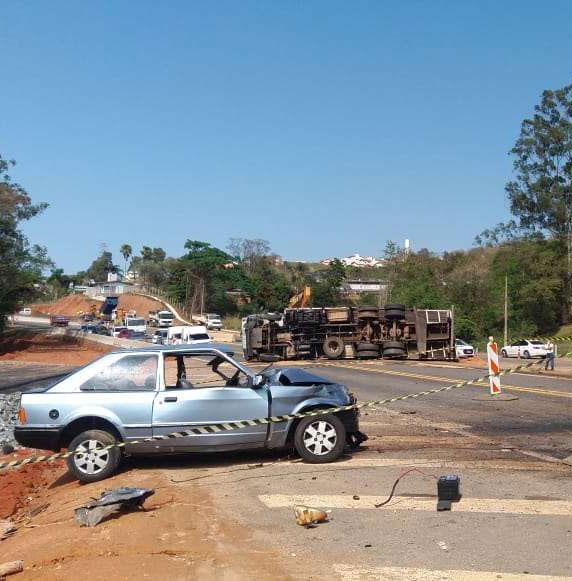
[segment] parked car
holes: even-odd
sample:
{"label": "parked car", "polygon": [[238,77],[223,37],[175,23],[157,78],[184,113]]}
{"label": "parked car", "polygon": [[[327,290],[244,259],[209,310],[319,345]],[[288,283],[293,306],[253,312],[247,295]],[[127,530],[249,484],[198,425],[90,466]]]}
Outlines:
{"label": "parked car", "polygon": [[119,326],[114,326],[111,333],[113,337],[120,337],[120,334],[123,334],[124,338],[126,332],[128,333],[127,327],[117,325]]}
{"label": "parked car", "polygon": [[522,340],[514,342],[510,345],[503,346],[501,350],[501,356],[506,358],[509,357],[521,357],[526,359],[536,357],[544,358],[548,352],[546,344],[539,340]]}
{"label": "parked car", "polygon": [[69,324],[69,319],[67,316],[59,315],[51,315],[50,318],[50,325],[52,326],[67,327]]}
{"label": "parked car", "polygon": [[153,436],[163,436],[195,427],[273,416],[352,404],[357,400],[344,386],[299,368],[267,368],[258,374],[234,359],[231,351],[224,345],[155,346],[107,354],[47,388],[40,388],[21,394],[20,423],[14,430],[16,440],[23,446],[58,451],[63,448],[76,452],[68,458],[68,468],[74,476],[84,482],[94,482],[110,476],[118,469],[123,453],[141,454],[200,451],[208,452],[256,448],[295,448],[302,458],[311,463],[333,462],[342,455],[346,444],[355,445],[368,438],[359,432],[358,413],[356,409],[270,424],[264,423],[228,430],[208,430],[198,435],[161,439],[135,445],[130,442]]}
{"label": "parked car", "polygon": [[218,330],[222,329],[222,323],[220,315],[213,313],[207,313],[205,320],[205,325],[208,330]]}
{"label": "parked car", "polygon": [[27,307],[23,307],[18,313],[19,315],[26,316],[31,316],[32,312],[31,308]]}
{"label": "parked car", "polygon": [[467,358],[475,356],[475,350],[473,346],[460,339],[456,339],[455,344],[456,354],[457,358]]}

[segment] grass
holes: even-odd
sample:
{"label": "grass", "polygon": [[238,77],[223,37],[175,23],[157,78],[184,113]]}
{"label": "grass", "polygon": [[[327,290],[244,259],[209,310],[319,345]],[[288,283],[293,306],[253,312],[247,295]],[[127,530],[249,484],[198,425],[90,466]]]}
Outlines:
{"label": "grass", "polygon": [[241,331],[241,323],[242,321],[241,317],[235,316],[222,317],[223,329],[227,329],[237,331]]}

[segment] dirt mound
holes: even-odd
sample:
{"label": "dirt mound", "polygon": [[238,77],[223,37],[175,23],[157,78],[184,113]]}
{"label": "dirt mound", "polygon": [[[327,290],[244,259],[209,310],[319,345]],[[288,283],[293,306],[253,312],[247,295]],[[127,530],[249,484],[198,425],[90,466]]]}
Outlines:
{"label": "dirt mound", "polygon": [[68,295],[53,303],[36,304],[32,306],[32,310],[41,314],[55,314],[73,317],[77,316],[83,312],[89,312],[92,305],[96,305],[98,310],[102,303],[99,301],[92,300],[84,295]]}
{"label": "dirt mound", "polygon": [[[70,317],[76,317],[82,313],[90,312],[92,305],[96,305],[98,312],[103,302],[90,299],[84,295],[68,295],[53,303],[45,303],[32,305],[32,310],[33,314],[53,314],[64,315]],[[149,311],[163,310],[166,307],[160,302],[144,296],[128,294],[119,295],[119,307],[127,311],[136,310],[138,316],[148,318]]]}
{"label": "dirt mound", "polygon": [[[0,472],[0,519],[8,518],[27,505],[32,496],[45,489],[59,474],[63,473],[64,465],[63,461],[57,461],[52,463],[44,463],[26,466],[18,470],[8,470]],[[10,461],[33,455],[36,451],[26,450],[20,450],[12,454],[4,456],[0,455],[0,462]]]}
{"label": "dirt mound", "polygon": [[111,351],[112,347],[63,335],[46,334],[46,333],[21,332],[17,334],[8,335],[0,338],[0,361],[18,361],[42,363],[57,363],[65,365],[84,365],[92,361],[106,352]]}
{"label": "dirt mound", "polygon": [[165,310],[165,306],[160,302],[144,296],[128,294],[119,295],[119,307],[126,311],[135,310],[137,315],[147,319],[149,311]]}

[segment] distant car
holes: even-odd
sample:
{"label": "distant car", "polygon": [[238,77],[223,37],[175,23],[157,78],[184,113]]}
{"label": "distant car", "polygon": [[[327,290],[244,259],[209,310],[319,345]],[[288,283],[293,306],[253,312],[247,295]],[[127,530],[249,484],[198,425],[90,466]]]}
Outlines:
{"label": "distant car", "polygon": [[65,316],[61,315],[51,315],[50,318],[50,325],[53,326],[67,327],[69,324],[69,318]]}
{"label": "distant car", "polygon": [[210,313],[206,315],[205,321],[205,325],[208,330],[218,330],[222,329],[222,323],[220,315],[214,313]]}
{"label": "distant car", "polygon": [[[68,458],[69,471],[82,482],[94,482],[108,477],[116,472],[125,452],[142,454],[188,452],[207,452],[252,449],[294,448],[305,461],[312,463],[333,462],[341,457],[347,444],[355,447],[368,438],[359,432],[359,411],[354,408],[338,410],[357,402],[355,396],[344,386],[299,368],[268,368],[259,372],[253,371],[234,359],[228,347],[215,345],[155,346],[107,354],[47,388],[39,388],[22,394],[18,416],[20,423],[14,430],[15,439],[23,446],[58,451],[63,448],[73,453]],[[278,423],[253,422],[243,428],[232,424],[236,420],[263,418],[278,415],[290,418]],[[220,426],[196,435],[167,438],[169,434],[213,424]],[[323,415],[298,418],[286,415],[318,410],[324,410]],[[145,443],[140,440],[151,437],[158,439]]]}
{"label": "distant car", "polygon": [[473,346],[460,339],[456,339],[455,344],[456,354],[457,358],[467,358],[475,356],[475,350]]}
{"label": "distant car", "polygon": [[91,334],[97,334],[97,325],[96,325],[92,323],[88,323],[86,324],[82,324],[80,328],[80,330],[86,333]]}
{"label": "distant car", "polygon": [[27,307],[25,307],[21,309],[18,314],[24,316],[31,316],[32,313],[31,308]]}
{"label": "distant car", "polygon": [[151,342],[154,344],[165,344],[167,340],[168,333],[168,329],[166,328],[164,329],[157,329],[153,334],[151,338]]}
{"label": "distant car", "polygon": [[501,356],[505,358],[510,357],[521,357],[526,359],[538,357],[541,358],[546,357],[548,350],[546,344],[539,340],[521,340],[505,346],[501,350]]}
{"label": "distant car", "polygon": [[118,338],[130,338],[130,332],[128,328],[124,326],[114,326],[112,332],[112,336]]}

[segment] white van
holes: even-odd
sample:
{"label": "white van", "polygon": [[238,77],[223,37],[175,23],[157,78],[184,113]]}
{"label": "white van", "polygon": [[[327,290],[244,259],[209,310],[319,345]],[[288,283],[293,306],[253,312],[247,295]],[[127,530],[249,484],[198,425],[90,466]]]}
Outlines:
{"label": "white van", "polygon": [[174,326],[167,329],[167,338],[166,343],[170,345],[177,344],[186,344],[211,343],[212,340],[204,326]]}
{"label": "white van", "polygon": [[147,329],[146,324],[146,320],[143,318],[127,317],[124,323],[125,327],[130,331],[130,336],[135,339],[140,339],[144,338]]}

